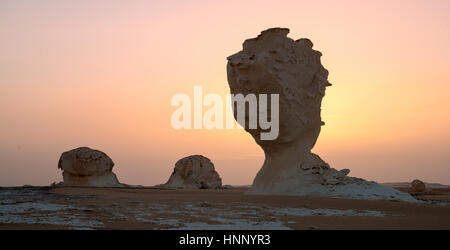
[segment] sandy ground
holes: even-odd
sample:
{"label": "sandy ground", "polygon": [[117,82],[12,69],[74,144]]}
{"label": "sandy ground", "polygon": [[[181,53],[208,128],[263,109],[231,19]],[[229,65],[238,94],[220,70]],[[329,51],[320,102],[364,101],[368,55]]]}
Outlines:
{"label": "sandy ground", "polygon": [[[246,188],[239,188],[216,190],[167,190],[147,188],[73,188],[23,187],[21,188],[0,188],[0,229],[233,229],[349,229],[450,229],[450,188],[441,188],[430,190],[415,197],[428,200],[422,203],[409,203],[390,201],[377,201],[342,199],[338,198],[245,195]],[[402,191],[408,191],[406,186]]]}

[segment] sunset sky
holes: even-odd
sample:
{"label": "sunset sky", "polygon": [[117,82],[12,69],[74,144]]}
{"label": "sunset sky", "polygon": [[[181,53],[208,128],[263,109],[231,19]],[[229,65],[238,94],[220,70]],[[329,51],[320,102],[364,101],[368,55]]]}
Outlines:
{"label": "sunset sky", "polygon": [[263,162],[264,155],[251,136],[242,130],[173,130],[169,119],[176,108],[170,105],[172,95],[179,93],[193,94],[194,85],[201,85],[205,94],[217,93],[223,96],[229,92],[226,75],[226,57],[241,50],[243,40],[257,36],[261,31],[271,27],[285,27],[290,29],[289,38],[310,38],[314,44],[313,48],[322,52],[322,63],[330,72],[329,81],[334,85],[327,89],[322,108],[322,118],[326,123],[313,150],[336,169],[350,168],[351,175],[381,182],[422,180],[450,184],[450,0],[298,1],[231,0],[223,1],[40,1],[0,0],[0,186],[23,185],[45,185],[63,180],[56,166],[62,152],[81,146],[87,146],[106,152],[115,163],[114,171],[122,182],[129,184],[154,185],[166,182],[178,159],[193,154],[202,154],[213,161],[225,184],[250,184]]}

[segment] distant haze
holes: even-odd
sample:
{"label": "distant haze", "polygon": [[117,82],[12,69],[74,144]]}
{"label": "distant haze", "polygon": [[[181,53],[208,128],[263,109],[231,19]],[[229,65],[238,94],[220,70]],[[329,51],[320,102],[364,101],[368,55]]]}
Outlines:
{"label": "distant haze", "polygon": [[223,96],[229,92],[226,73],[226,57],[239,51],[245,39],[256,37],[261,31],[271,27],[288,27],[291,31],[289,35],[293,40],[305,37],[312,40],[315,49],[323,52],[322,63],[330,72],[329,80],[334,86],[327,88],[322,108],[322,118],[325,123],[314,150],[333,167],[352,169],[350,175],[383,182],[421,180],[450,184],[450,0],[348,1],[126,1],[28,1],[2,0],[0,4],[0,186],[31,184],[43,186],[62,179],[56,163],[63,152],[83,145],[105,151],[116,163],[114,170],[122,183],[152,185],[167,181],[177,159],[193,154],[201,154],[211,159],[225,184],[250,184],[264,161],[263,152],[246,132],[241,130],[174,130],[169,120],[175,108],[170,105],[171,97],[178,92],[193,95],[193,86],[201,85],[205,94],[217,93]]}

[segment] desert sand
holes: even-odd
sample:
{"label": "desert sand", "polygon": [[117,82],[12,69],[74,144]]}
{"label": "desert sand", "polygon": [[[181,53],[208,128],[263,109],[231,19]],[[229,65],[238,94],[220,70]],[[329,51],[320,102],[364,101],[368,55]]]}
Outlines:
{"label": "desert sand", "polygon": [[[450,187],[443,186],[435,189],[430,188],[422,194],[412,194],[423,202],[418,203],[378,200],[363,200],[321,197],[310,197],[267,195],[244,195],[248,188],[235,188],[208,190],[202,190],[143,188],[100,188],[84,187],[80,188],[62,187],[30,187],[0,188],[0,229],[233,229],[252,229],[256,230],[269,229],[302,229],[306,230],[329,229],[450,229]],[[407,192],[409,188],[403,185],[400,189]]]}

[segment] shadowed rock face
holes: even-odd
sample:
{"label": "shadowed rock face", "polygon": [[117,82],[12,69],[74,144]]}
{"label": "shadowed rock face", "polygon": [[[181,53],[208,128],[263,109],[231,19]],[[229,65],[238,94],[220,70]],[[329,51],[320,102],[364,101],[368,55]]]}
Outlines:
{"label": "shadowed rock face", "polygon": [[[246,129],[255,139],[258,144],[268,153],[286,148],[284,145],[294,143],[299,139],[303,140],[306,152],[314,146],[323,123],[320,116],[320,108],[322,99],[325,93],[325,88],[331,84],[327,81],[328,71],[322,66],[320,61],[321,53],[312,49],[313,44],[307,39],[302,39],[295,41],[287,37],[289,29],[275,28],[264,31],[256,38],[246,40],[243,45],[243,50],[229,57],[227,69],[229,86],[231,94],[279,94],[279,110],[280,130],[279,137],[275,140],[260,140],[260,129],[254,130]],[[270,106],[268,104],[270,117]]]}
{"label": "shadowed rock face", "polygon": [[[285,28],[273,28],[262,32],[257,38],[249,39],[244,42],[242,51],[228,57],[227,72],[229,85],[231,94],[279,94],[279,122],[280,126],[279,135],[275,140],[260,140],[261,129],[251,129],[244,125],[245,130],[251,134],[264,151],[265,155],[265,162],[255,178],[249,193],[258,194],[320,195],[325,196],[338,196],[374,199],[397,199],[413,201],[414,199],[408,195],[380,185],[360,179],[348,177],[350,170],[346,169],[339,171],[332,168],[316,154],[311,153],[324,123],[321,119],[321,103],[324,96],[326,87],[331,85],[328,81],[328,72],[321,64],[321,52],[312,49],[313,43],[308,39],[293,40],[287,37],[289,30]],[[267,105],[269,120],[271,111],[271,105]]]}
{"label": "shadowed rock face", "polygon": [[112,171],[114,164],[111,158],[104,153],[98,150],[94,150],[87,147],[81,147],[63,153],[59,159],[58,168],[63,170],[63,183],[60,185],[69,186],[81,186],[104,187],[110,187],[121,186],[116,176]]}
{"label": "shadowed rock face", "polygon": [[417,179],[411,182],[411,187],[413,192],[424,192],[426,190],[426,186],[425,183]]}
{"label": "shadowed rock face", "polygon": [[196,189],[216,189],[221,188],[222,184],[221,178],[214,168],[214,164],[207,158],[203,156],[199,155],[193,155],[180,159],[176,164],[173,172],[166,184],[160,185],[163,187],[175,188]]}

